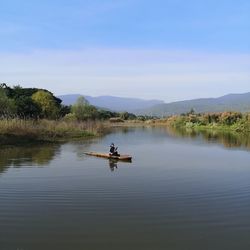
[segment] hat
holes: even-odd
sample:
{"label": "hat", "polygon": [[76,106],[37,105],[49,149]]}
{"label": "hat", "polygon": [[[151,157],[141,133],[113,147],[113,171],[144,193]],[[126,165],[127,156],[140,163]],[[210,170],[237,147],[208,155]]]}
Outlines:
{"label": "hat", "polygon": [[110,147],[113,147],[114,145],[114,143],[111,143]]}

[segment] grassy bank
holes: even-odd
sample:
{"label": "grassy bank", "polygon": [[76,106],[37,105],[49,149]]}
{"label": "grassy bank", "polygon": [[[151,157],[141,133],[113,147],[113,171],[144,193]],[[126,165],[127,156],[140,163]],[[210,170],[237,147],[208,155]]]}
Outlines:
{"label": "grassy bank", "polygon": [[102,122],[89,121],[83,122],[71,121],[71,122],[60,120],[55,121],[53,120],[34,120],[12,119],[2,119],[0,122],[0,136],[5,136],[21,138],[25,140],[55,141],[62,140],[93,137],[94,136],[98,136],[104,133],[106,129]]}
{"label": "grassy bank", "polygon": [[186,128],[203,129],[229,131],[244,133],[250,133],[250,114],[244,114],[237,112],[224,112],[222,113],[217,113],[195,114],[189,114],[174,116],[172,116],[163,120],[159,120],[157,123],[167,124],[169,126],[179,128],[185,127]]}

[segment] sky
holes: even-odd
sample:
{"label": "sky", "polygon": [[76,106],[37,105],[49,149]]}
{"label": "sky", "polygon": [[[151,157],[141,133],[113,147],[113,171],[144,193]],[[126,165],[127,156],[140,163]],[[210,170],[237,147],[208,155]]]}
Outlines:
{"label": "sky", "polygon": [[0,81],[13,85],[19,84],[24,87],[32,87],[45,88],[57,95],[78,93],[92,96],[109,95],[150,99],[160,99],[168,102],[196,98],[220,96],[224,94],[250,92],[250,0],[244,0],[153,0],[56,0],[30,1],[10,0],[6,1],[0,0]]}

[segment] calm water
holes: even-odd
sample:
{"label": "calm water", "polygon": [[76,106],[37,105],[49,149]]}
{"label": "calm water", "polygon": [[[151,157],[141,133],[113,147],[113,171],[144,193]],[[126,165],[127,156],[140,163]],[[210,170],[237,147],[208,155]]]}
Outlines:
{"label": "calm water", "polygon": [[[171,131],[161,128],[138,128],[119,130],[103,138],[77,143],[12,146],[0,146],[0,250],[38,250],[42,249],[61,250],[123,249],[150,250],[166,249],[215,250],[250,250],[250,139],[245,136],[239,137],[232,134],[197,134],[192,131]],[[83,155],[83,151],[106,151],[111,142],[118,144],[120,151],[134,155],[133,163],[111,162],[107,160]]]}

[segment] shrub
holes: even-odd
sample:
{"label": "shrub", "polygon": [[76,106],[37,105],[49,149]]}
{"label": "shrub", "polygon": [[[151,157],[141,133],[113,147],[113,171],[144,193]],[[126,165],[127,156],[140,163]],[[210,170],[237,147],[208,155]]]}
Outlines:
{"label": "shrub", "polygon": [[124,122],[124,120],[118,117],[116,118],[115,116],[114,118],[110,118],[109,120],[111,123],[115,123]]}

